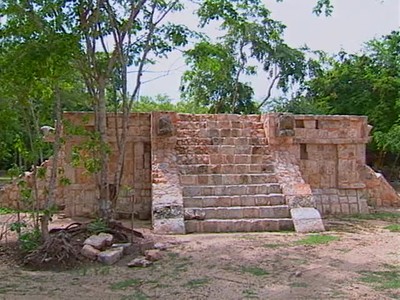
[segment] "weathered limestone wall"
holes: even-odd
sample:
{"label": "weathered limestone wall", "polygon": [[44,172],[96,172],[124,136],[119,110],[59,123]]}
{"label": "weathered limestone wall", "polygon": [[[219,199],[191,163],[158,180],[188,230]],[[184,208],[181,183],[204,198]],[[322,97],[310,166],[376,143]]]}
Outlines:
{"label": "weathered limestone wall", "polygon": [[[51,157],[36,168],[36,172],[39,174],[44,174],[44,178],[40,175],[35,184],[34,171],[27,171],[20,178],[15,179],[13,183],[3,186],[0,190],[0,206],[15,209],[31,210],[32,209],[44,209],[48,189],[48,185],[52,168],[52,159]],[[65,206],[66,200],[68,197],[62,180],[58,180],[55,193],[55,205],[62,210]],[[61,150],[59,154],[58,165],[58,174],[59,178],[65,178],[63,164],[65,157],[65,153]],[[39,201],[35,203],[31,201],[32,197],[28,197],[29,193],[33,196],[37,193],[37,198]]]}
{"label": "weathered limestone wall", "polygon": [[[140,219],[150,219],[151,215],[151,147],[150,132],[151,124],[150,113],[132,113],[128,124],[127,141],[123,166],[123,175],[121,183],[121,192],[116,204],[115,212],[120,215],[127,216],[133,211],[136,217]],[[67,142],[65,147],[66,159],[65,163],[66,175],[71,181],[70,185],[66,187],[69,195],[66,204],[65,214],[73,216],[82,215],[93,215],[98,211],[96,181],[94,175],[87,171],[82,163],[77,166],[73,165],[72,158],[77,149],[88,140],[85,136],[73,134],[77,132],[94,132],[94,115],[89,113],[65,112],[64,117],[67,124],[64,129],[64,135]],[[119,156],[117,132],[120,134],[122,130],[122,116],[110,113],[107,117],[107,137],[110,149],[109,166],[109,182],[112,183],[117,169]],[[85,153],[90,150],[79,150],[83,161],[90,159],[90,154],[85,158]]]}
{"label": "weathered limestone wall", "polygon": [[[368,141],[370,128],[365,117],[351,116],[326,116],[267,114],[262,116],[257,128],[251,126],[259,116],[250,116],[228,115],[212,115],[202,116],[192,115],[153,112],[149,113],[131,113],[129,122],[121,192],[116,204],[116,212],[126,216],[132,213],[140,219],[152,219],[155,231],[161,233],[185,233],[182,184],[194,178],[203,184],[208,184],[210,180],[217,180],[218,176],[185,176],[179,173],[179,165],[189,162],[203,168],[210,164],[215,168],[232,168],[220,173],[237,174],[249,172],[245,164],[262,165],[264,160],[271,155],[274,172],[288,205],[292,208],[301,207],[315,207],[323,214],[344,214],[368,211],[368,205],[378,206],[400,206],[399,196],[382,176],[378,175],[365,165],[365,146]],[[90,164],[90,148],[84,148],[88,139],[86,134],[94,131],[94,114],[70,112],[63,114],[66,121],[64,128],[65,143],[59,159],[59,178],[69,179],[70,184],[64,185],[58,181],[57,200],[58,207],[65,207],[65,213],[70,216],[95,215],[98,209],[96,181],[94,175],[87,171],[83,164]],[[117,131],[121,133],[121,118],[109,113],[107,117],[108,141],[110,146],[109,183],[113,183],[118,164]],[[0,190],[0,205],[16,208],[21,207],[18,185],[13,183]],[[47,167],[46,179],[38,182],[39,197],[43,203],[51,166],[51,159],[43,167]],[[245,154],[249,147],[248,143],[252,143],[255,138],[257,151],[267,151],[268,155]],[[83,159],[79,164],[74,164],[73,155],[78,151]],[[29,172],[25,177],[28,186],[32,186]],[[189,147],[192,152],[178,152]],[[231,196],[235,199],[241,198],[239,193]],[[234,181],[237,176],[226,176]],[[196,188],[186,188],[192,192]]]}
{"label": "weathered limestone wall", "polygon": [[[281,179],[284,186],[301,186],[295,190],[294,194],[309,194],[308,184],[311,190],[312,198],[308,203],[312,206],[313,201],[318,210],[324,214],[336,214],[363,213],[368,212],[367,200],[381,198],[370,203],[380,206],[398,205],[399,197],[382,176],[378,181],[365,167],[365,146],[369,139],[370,126],[368,126],[366,117],[352,116],[326,116],[270,114],[265,117],[265,128],[269,143],[275,152],[275,159],[278,169],[278,173],[288,174]],[[297,174],[297,166],[301,174],[300,178]],[[309,199],[309,197],[302,196],[303,199]]]}
{"label": "weathered limestone wall", "polygon": [[180,182],[177,160],[177,156],[175,150],[177,140],[176,135],[177,113],[155,113],[152,113],[152,212],[153,228],[155,233],[166,234],[181,234],[185,233],[183,202],[182,190]]}

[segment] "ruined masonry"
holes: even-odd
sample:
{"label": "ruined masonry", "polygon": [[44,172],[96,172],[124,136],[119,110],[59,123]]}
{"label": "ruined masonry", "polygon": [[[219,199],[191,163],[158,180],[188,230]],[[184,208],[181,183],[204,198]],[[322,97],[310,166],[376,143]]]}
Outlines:
{"label": "ruined masonry", "polygon": [[[324,230],[320,216],[369,212],[370,207],[400,206],[399,196],[380,174],[376,173],[365,164],[365,147],[369,139],[370,127],[365,116],[320,116],[281,114],[251,115],[201,115],[154,112],[150,113],[132,113],[130,117],[121,190],[115,206],[117,216],[128,217],[132,214],[140,220],[151,219],[155,233],[234,232],[271,231],[295,229],[300,232]],[[66,129],[75,126],[89,132],[94,130],[94,114],[68,112],[63,114],[66,121],[64,128],[65,145],[59,160],[59,175],[69,180],[71,184],[63,185],[59,182],[57,190],[57,203],[68,216],[94,216],[98,210],[94,176],[86,171],[83,165],[74,165],[72,157],[78,153],[83,160],[91,158],[83,146],[86,137]],[[107,120],[110,149],[109,178],[112,183],[117,167],[118,154],[116,130],[121,131],[121,119],[110,113]],[[0,205],[16,208],[21,206],[18,184],[12,184],[0,190]],[[43,202],[45,195],[45,181],[39,183],[39,196]],[[47,162],[43,166],[50,175],[51,163]],[[24,176],[29,186],[31,173]]]}

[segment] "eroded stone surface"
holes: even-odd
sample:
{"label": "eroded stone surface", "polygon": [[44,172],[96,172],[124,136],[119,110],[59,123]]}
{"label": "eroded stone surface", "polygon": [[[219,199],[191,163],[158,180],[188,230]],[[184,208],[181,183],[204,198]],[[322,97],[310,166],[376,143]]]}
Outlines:
{"label": "eroded stone surface", "polygon": [[141,258],[136,258],[131,261],[126,265],[129,267],[147,267],[153,264],[154,263],[148,260],[144,257],[139,257]]}
{"label": "eroded stone surface", "polygon": [[325,231],[325,229],[322,221],[321,216],[317,209],[309,207],[303,208],[291,208],[291,214],[294,225],[296,232],[302,233],[313,232],[318,232]]}
{"label": "eroded stone surface", "polygon": [[101,234],[91,236],[84,241],[84,245],[90,245],[99,250],[103,250],[106,247],[111,245],[112,243],[113,237],[111,234],[103,233],[99,233]]}
{"label": "eroded stone surface", "polygon": [[123,255],[123,251],[124,251],[122,247],[117,247],[119,248],[113,248],[103,251],[98,254],[97,259],[98,261],[107,265],[111,265],[115,263],[121,259]]}
{"label": "eroded stone surface", "polygon": [[87,244],[83,246],[81,250],[81,254],[87,258],[92,260],[96,260],[98,255],[100,252],[101,251],[88,244]]}

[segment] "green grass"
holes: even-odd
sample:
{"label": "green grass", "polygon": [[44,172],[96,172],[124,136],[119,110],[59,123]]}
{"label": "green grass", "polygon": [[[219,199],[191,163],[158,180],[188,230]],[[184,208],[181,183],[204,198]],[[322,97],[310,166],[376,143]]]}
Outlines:
{"label": "green grass", "polygon": [[145,300],[150,299],[147,295],[142,292],[138,291],[135,292],[135,293],[131,295],[125,296],[122,297],[121,300]]}
{"label": "green grass", "polygon": [[303,245],[318,245],[325,244],[329,243],[333,241],[339,240],[340,239],[336,236],[326,235],[317,234],[315,235],[310,235],[300,240],[296,241],[296,244]]}
{"label": "green grass", "polygon": [[307,288],[308,286],[308,284],[303,282],[293,282],[289,284],[290,287],[295,288]]}
{"label": "green grass", "polygon": [[124,290],[130,287],[134,287],[138,286],[141,282],[141,280],[137,279],[128,279],[121,281],[111,284],[110,287],[111,290]]}
{"label": "green grass", "polygon": [[243,273],[247,273],[251,274],[255,276],[264,276],[269,275],[269,272],[261,268],[253,266],[244,266],[241,268],[241,272]]}
{"label": "green grass", "polygon": [[272,249],[274,249],[282,247],[287,246],[286,244],[272,243],[268,244],[263,244],[262,247]]}
{"label": "green grass", "polygon": [[395,221],[399,219],[400,219],[400,213],[394,212],[375,212],[377,213],[365,214],[354,214],[341,218],[342,219],[347,219],[352,220],[350,219],[369,220],[376,220],[391,221]]}
{"label": "green grass", "polygon": [[363,276],[359,279],[363,282],[371,284],[377,288],[378,289],[400,289],[400,270],[387,270],[385,271],[363,271],[359,273]]}
{"label": "green grass", "polygon": [[259,298],[257,292],[250,289],[246,289],[242,291],[243,297],[246,299],[253,299],[257,298],[257,299]]}
{"label": "green grass", "polygon": [[387,229],[392,232],[400,232],[400,224],[393,224],[389,225],[383,228],[386,229]]}
{"label": "green grass", "polygon": [[0,215],[15,213],[16,211],[17,210],[12,210],[14,209],[0,207]]}
{"label": "green grass", "polygon": [[191,288],[195,288],[203,286],[209,283],[210,281],[210,279],[205,277],[203,278],[193,279],[188,281],[188,282],[183,285],[186,287]]}

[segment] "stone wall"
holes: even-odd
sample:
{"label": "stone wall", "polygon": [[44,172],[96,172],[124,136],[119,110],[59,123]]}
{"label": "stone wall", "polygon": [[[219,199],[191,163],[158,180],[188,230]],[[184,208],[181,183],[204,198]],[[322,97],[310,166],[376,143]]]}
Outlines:
{"label": "stone wall", "polygon": [[[300,185],[302,188],[296,188],[294,194],[313,194],[310,206],[314,201],[314,205],[322,214],[336,214],[365,213],[369,211],[367,203],[382,206],[399,206],[399,197],[381,175],[380,181],[365,167],[365,148],[369,138],[369,132],[371,128],[367,123],[367,118],[360,116],[329,116],[269,114],[265,118],[265,128],[269,143],[274,150],[277,164],[281,164],[286,170],[277,173],[288,174],[281,180],[288,186]],[[297,176],[297,167],[299,169],[301,176]]]}
{"label": "stone wall", "polygon": [[[120,196],[117,200],[115,212],[122,216],[129,216],[133,210],[135,217],[141,219],[151,219],[151,142],[150,136],[151,122],[150,114],[144,113],[132,113],[128,122],[127,141],[126,145]],[[71,180],[71,184],[67,187],[69,195],[69,200],[66,204],[65,214],[72,216],[81,215],[93,215],[98,211],[97,199],[97,193],[95,175],[88,172],[81,162],[78,166],[73,165],[72,155],[78,150],[83,160],[91,158],[85,156],[85,149],[79,149],[87,140],[84,132],[94,132],[94,114],[88,113],[65,112],[64,117],[65,122],[64,135],[66,140],[65,153],[65,159],[66,176]],[[113,183],[117,169],[119,153],[118,146],[118,137],[122,130],[122,116],[109,113],[107,117],[107,137],[110,149],[109,164],[109,182]],[[84,134],[77,135],[76,132]]]}
{"label": "stone wall", "polygon": [[[116,212],[122,216],[128,216],[133,212],[138,219],[152,219],[155,230],[161,233],[184,233],[183,182],[194,177],[180,175],[179,165],[189,161],[193,165],[197,159],[200,168],[207,162],[217,168],[219,164],[262,164],[263,160],[271,158],[276,178],[290,207],[315,207],[323,214],[345,214],[359,212],[368,212],[368,205],[378,206],[400,206],[400,198],[382,175],[378,175],[365,165],[365,146],[369,139],[370,127],[365,116],[313,116],[309,115],[271,114],[253,117],[258,120],[257,128],[253,128],[251,116],[227,115],[211,115],[203,116],[155,112],[151,113],[132,113],[129,120],[121,192],[116,204]],[[90,148],[83,147],[88,140],[87,133],[94,132],[94,114],[68,112],[63,115],[66,121],[63,132],[65,141],[59,160],[59,179],[67,178],[71,184],[63,185],[58,180],[57,203],[68,216],[94,216],[97,211],[97,192],[95,176],[85,169],[84,163],[90,163]],[[107,117],[107,133],[110,150],[109,183],[113,182],[118,163],[118,134],[122,129],[121,117],[110,113]],[[2,188],[0,192],[0,205],[16,208],[21,207],[17,183]],[[47,169],[46,179],[38,182],[39,197],[43,203],[51,165],[51,160],[42,165]],[[253,139],[261,144],[255,148],[267,150],[265,155],[245,155],[240,153],[251,146],[242,143],[253,143]],[[74,164],[73,155],[78,151],[83,159],[79,164]],[[30,187],[32,174],[28,172],[23,179]],[[192,153],[178,152],[189,145]],[[200,177],[214,180],[217,176],[212,175]],[[216,147],[223,140],[226,144]]]}

